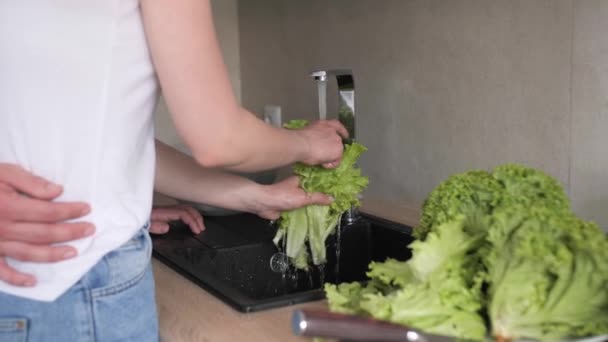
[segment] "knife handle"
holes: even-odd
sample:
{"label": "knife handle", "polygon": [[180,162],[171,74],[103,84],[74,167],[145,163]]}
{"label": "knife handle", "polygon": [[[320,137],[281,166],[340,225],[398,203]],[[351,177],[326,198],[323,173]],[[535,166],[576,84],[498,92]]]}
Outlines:
{"label": "knife handle", "polygon": [[294,311],[292,318],[292,329],[295,335],[313,337],[320,337],[349,340],[354,341],[375,341],[379,342],[404,341],[410,341],[410,338],[415,336],[420,340],[418,334],[403,326],[391,323],[354,315],[347,315],[316,310],[299,309]]}

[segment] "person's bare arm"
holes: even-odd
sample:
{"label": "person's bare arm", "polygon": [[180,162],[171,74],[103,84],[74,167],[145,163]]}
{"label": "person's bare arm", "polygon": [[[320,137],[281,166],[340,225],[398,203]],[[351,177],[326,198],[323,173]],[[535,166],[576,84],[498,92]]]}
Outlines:
{"label": "person's bare arm", "polygon": [[277,219],[282,211],[289,210],[311,204],[328,204],[332,202],[329,196],[319,193],[306,193],[299,188],[297,177],[292,177],[282,182],[270,185],[260,185],[246,178],[217,170],[202,168],[190,157],[159,141],[156,141],[157,160],[156,164],[155,191],[176,198],[228,209],[252,213],[268,219]]}
{"label": "person's bare arm", "polygon": [[342,154],[341,135],[346,136],[347,132],[338,121],[320,121],[303,130],[293,131],[271,127],[239,105],[232,91],[213,25],[210,0],[143,0],[141,4],[145,29],[153,60],[166,100],[177,130],[192,151],[195,159],[204,166],[229,168],[233,170],[250,171],[279,167],[297,161],[302,161],[309,164],[324,164],[329,167],[337,166]]}
{"label": "person's bare arm", "polygon": [[156,145],[157,159],[156,157],[155,191],[176,198],[235,210],[244,211],[249,205],[243,201],[253,196],[258,186],[254,181],[215,169],[201,167],[189,156],[157,140]]}

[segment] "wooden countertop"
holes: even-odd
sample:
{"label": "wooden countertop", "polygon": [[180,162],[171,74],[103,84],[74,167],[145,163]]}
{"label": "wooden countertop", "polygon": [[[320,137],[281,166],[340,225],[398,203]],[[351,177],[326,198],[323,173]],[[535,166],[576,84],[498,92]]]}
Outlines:
{"label": "wooden countertop", "polygon": [[[292,335],[290,326],[291,314],[295,308],[326,308],[326,301],[319,301],[247,314],[238,312],[157,260],[153,259],[153,263],[156,285],[156,295],[159,314],[161,341],[165,342],[184,341],[220,342],[227,341],[294,342],[311,341]],[[411,226],[415,226],[420,216],[417,205],[387,201],[371,200],[364,200],[362,211],[367,213]]]}

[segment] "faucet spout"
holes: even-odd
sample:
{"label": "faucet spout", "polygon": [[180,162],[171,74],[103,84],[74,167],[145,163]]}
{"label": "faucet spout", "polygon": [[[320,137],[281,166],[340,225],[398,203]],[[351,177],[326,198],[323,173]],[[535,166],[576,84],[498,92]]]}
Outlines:
{"label": "faucet spout", "polygon": [[320,70],[312,72],[310,76],[314,78],[317,84],[319,104],[319,116],[322,120],[326,119],[327,108],[326,97],[326,86],[328,77],[332,76],[336,77],[338,86],[339,100],[338,119],[346,128],[349,133],[349,139],[345,139],[345,143],[351,143],[355,138],[355,126],[354,79],[352,71],[348,69],[334,69],[330,70]]}
{"label": "faucet spout", "polygon": [[[339,101],[339,107],[337,115],[338,119],[348,131],[349,135],[349,139],[343,139],[343,143],[350,144],[355,140],[355,104],[354,100],[355,94],[354,79],[352,71],[348,69],[334,69],[330,70],[316,70],[309,75],[316,81],[318,94],[319,106],[319,118],[325,121],[327,111],[326,92],[328,77],[332,76],[336,78],[338,87]],[[342,219],[347,225],[351,224],[360,218],[360,216],[356,208],[354,207],[346,211],[343,215]]]}

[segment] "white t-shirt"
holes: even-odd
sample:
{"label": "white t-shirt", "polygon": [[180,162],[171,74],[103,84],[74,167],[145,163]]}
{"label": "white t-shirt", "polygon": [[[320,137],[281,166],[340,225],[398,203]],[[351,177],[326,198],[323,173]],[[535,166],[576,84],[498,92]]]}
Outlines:
{"label": "white t-shirt", "polygon": [[152,115],[157,101],[158,86],[146,43],[138,0],[1,0],[0,5],[0,162],[16,163],[38,175],[64,186],[64,193],[57,201],[84,201],[90,203],[93,212],[83,219],[94,222],[97,230],[95,236],[68,243],[80,251],[77,258],[56,263],[36,263],[7,260],[12,267],[37,276],[38,283],[34,288],[14,287],[0,281],[0,291],[37,300],[53,301],[73,285],[107,253],[129,240],[149,219],[152,197],[155,158]]}

